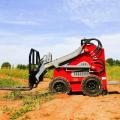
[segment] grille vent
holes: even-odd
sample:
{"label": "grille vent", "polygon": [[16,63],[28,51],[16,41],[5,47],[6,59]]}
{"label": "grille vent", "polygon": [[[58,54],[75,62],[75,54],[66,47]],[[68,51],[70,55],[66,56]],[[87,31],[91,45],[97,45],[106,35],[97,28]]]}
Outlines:
{"label": "grille vent", "polygon": [[85,77],[89,75],[89,72],[72,72],[72,77]]}

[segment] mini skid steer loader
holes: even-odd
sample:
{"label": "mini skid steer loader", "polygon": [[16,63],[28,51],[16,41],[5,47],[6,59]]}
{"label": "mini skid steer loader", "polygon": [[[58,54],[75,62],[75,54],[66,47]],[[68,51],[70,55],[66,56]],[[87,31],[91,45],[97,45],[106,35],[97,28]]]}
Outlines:
{"label": "mini skid steer loader", "polygon": [[81,46],[73,52],[65,56],[59,58],[55,60],[52,60],[52,54],[45,55],[42,59],[40,56],[39,52],[33,49],[31,49],[29,56],[29,85],[28,87],[6,88],[0,88],[2,90],[30,90],[34,88],[36,88],[39,83],[39,82],[43,81],[44,76],[48,70],[52,69],[54,70],[53,79],[50,84],[49,86],[50,92],[55,93],[65,93],[69,94],[71,92],[83,92],[84,95],[93,96],[97,96],[103,93],[107,93],[107,82],[105,64],[105,58],[104,49],[101,43],[98,39],[94,38],[90,39],[82,39],[81,42]]}

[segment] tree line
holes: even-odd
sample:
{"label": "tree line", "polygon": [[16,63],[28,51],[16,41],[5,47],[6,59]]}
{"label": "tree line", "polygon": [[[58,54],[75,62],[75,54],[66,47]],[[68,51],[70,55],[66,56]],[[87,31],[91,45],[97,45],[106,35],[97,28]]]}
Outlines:
{"label": "tree line", "polygon": [[29,65],[19,64],[15,67],[13,66],[8,62],[4,62],[1,66],[1,68],[8,68],[9,69],[14,68],[26,70],[29,69]]}
{"label": "tree line", "polygon": [[116,60],[112,58],[109,58],[105,61],[111,66],[120,66],[120,60],[116,59]]}
{"label": "tree line", "polygon": [[[4,62],[1,66],[1,68],[14,68],[26,70],[29,69],[29,65],[19,64],[15,67],[13,66],[8,62]],[[120,66],[120,60],[116,59],[118,60],[116,60],[112,58],[108,58],[106,61],[106,63],[110,65],[111,66]]]}

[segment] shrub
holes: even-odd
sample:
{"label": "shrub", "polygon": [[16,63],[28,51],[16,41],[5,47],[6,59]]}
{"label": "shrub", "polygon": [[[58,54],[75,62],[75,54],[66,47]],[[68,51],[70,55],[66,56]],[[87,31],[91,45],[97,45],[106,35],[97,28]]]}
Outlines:
{"label": "shrub", "polygon": [[28,65],[18,64],[16,68],[19,69],[23,69],[24,70],[28,69]]}
{"label": "shrub", "polygon": [[111,66],[120,66],[120,60],[116,60],[112,58],[109,58],[105,61]]}
{"label": "shrub", "polygon": [[114,64],[114,60],[111,58],[109,58],[105,61],[111,66],[115,65]]}
{"label": "shrub", "polygon": [[1,68],[11,68],[11,64],[8,62],[4,62],[1,66]]}

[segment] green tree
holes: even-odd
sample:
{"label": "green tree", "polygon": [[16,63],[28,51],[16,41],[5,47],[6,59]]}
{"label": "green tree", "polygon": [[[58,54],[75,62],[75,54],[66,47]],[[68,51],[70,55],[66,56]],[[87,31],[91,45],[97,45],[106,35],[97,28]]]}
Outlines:
{"label": "green tree", "polygon": [[11,68],[11,64],[8,62],[4,62],[1,66],[1,68]]}
{"label": "green tree", "polygon": [[114,65],[119,66],[120,66],[120,60],[115,60],[114,63]]}
{"label": "green tree", "polygon": [[24,69],[22,70],[28,69],[28,65],[18,64],[16,68],[19,69]]}
{"label": "green tree", "polygon": [[111,66],[115,65],[114,64],[114,60],[111,58],[109,58],[105,61]]}

